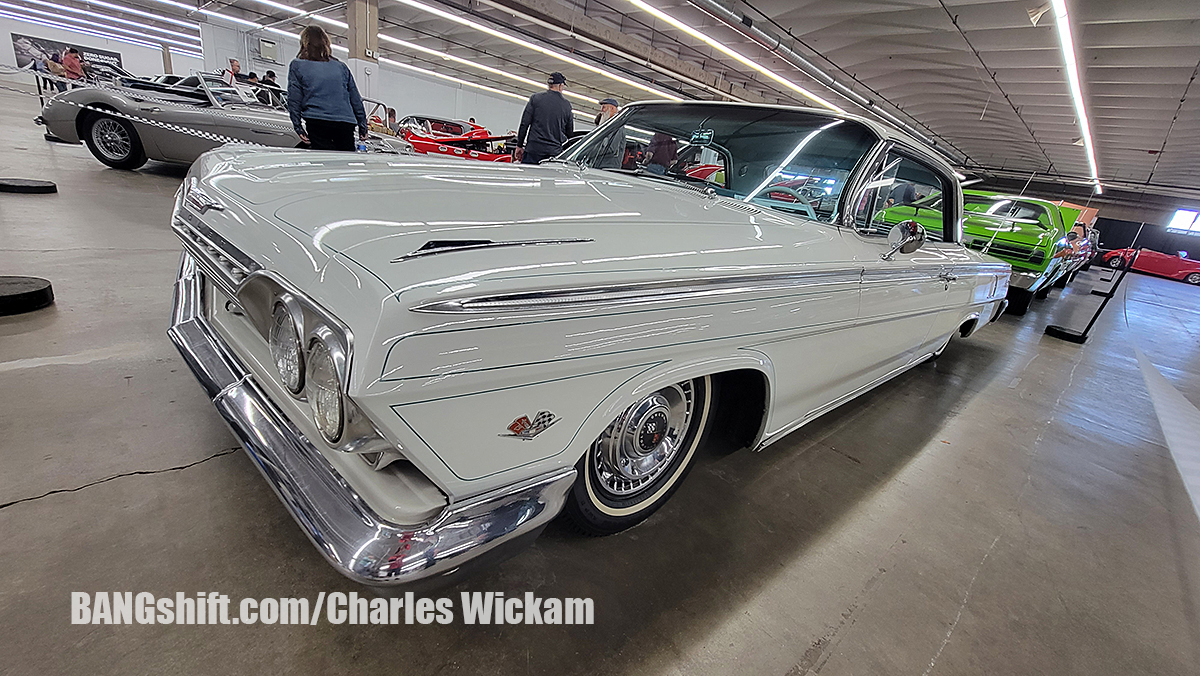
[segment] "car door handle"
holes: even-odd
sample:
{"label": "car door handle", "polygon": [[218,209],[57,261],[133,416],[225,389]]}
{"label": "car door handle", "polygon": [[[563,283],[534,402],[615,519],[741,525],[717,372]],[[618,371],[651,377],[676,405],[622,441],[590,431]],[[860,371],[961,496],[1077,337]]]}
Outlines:
{"label": "car door handle", "polygon": [[251,129],[252,133],[270,135],[282,135],[282,133],[268,130],[258,129]]}
{"label": "car door handle", "polygon": [[161,112],[161,107],[139,107],[139,110],[144,112],[155,113]]}

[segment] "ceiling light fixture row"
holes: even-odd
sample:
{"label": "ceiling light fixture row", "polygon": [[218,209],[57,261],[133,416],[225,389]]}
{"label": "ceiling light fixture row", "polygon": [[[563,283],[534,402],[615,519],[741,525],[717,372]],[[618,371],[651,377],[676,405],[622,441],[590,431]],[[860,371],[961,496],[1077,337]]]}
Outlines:
{"label": "ceiling light fixture row", "polygon": [[[0,15],[12,19],[46,27],[85,34],[103,39],[111,40],[160,50],[162,45],[114,33],[108,33],[103,31],[61,23],[54,21],[33,16],[22,14],[5,9],[0,9]],[[199,59],[203,58],[201,54],[180,49],[173,49],[172,53],[192,58]]]}
{"label": "ceiling light fixture row", "polygon": [[1099,177],[1090,125],[1081,89],[1079,72],[1067,8],[1064,0],[1050,0],[1055,17],[1058,35],[1074,109],[1080,129],[1095,193],[1102,194],[1102,188]]}
{"label": "ceiling light fixture row", "polygon": [[[33,8],[0,1],[0,7],[13,11],[27,12],[37,16],[43,16],[55,21],[66,22],[68,26],[75,24],[82,24],[82,27],[95,31],[99,30],[115,32],[117,34],[127,34],[137,39],[171,44],[191,50],[200,49],[199,39],[180,34],[181,37],[191,40],[195,43],[170,38],[151,35],[121,27],[97,22],[91,19],[63,15]],[[136,24],[145,29],[144,25]]]}
{"label": "ceiling light fixture row", "polygon": [[669,14],[641,0],[626,0],[632,5],[694,38],[703,42],[723,54],[807,99],[830,110],[844,114],[846,111],[790,80],[769,69],[762,66],[751,59]]}
{"label": "ceiling light fixture row", "polygon": [[[194,33],[184,33],[118,17],[98,13],[42,0],[21,0],[22,2],[91,17],[134,27],[198,43],[200,42],[198,24],[193,22],[189,27]],[[97,24],[97,27],[108,27],[101,24]]]}

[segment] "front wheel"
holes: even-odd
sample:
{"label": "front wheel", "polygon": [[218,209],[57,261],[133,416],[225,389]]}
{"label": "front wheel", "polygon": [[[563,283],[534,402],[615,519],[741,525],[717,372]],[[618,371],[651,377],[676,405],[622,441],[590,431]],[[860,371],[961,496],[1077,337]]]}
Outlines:
{"label": "front wheel", "polygon": [[1191,273],[1185,277],[1184,281],[1190,284],[1196,285],[1200,285],[1200,272],[1195,273]]}
{"label": "front wheel", "polygon": [[1120,269],[1124,264],[1124,259],[1119,256],[1114,256],[1107,261],[1108,267],[1114,269]]}
{"label": "front wheel", "polygon": [[89,149],[95,157],[103,163],[113,168],[129,170],[137,169],[146,163],[147,158],[135,128],[130,121],[102,113],[91,113],[84,124],[84,139]]}
{"label": "front wheel", "polygon": [[627,529],[646,519],[669,499],[691,467],[695,451],[703,440],[709,426],[712,397],[710,376],[705,376],[668,386],[650,394],[625,410],[595,441],[577,464],[578,477],[569,494],[564,511],[567,518],[580,530],[589,535],[607,535]]}

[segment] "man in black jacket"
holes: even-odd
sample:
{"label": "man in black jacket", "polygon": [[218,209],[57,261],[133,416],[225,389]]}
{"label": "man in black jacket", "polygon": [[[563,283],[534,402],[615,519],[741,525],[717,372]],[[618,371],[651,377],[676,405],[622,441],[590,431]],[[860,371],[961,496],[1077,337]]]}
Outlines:
{"label": "man in black jacket", "polygon": [[561,152],[564,143],[573,131],[573,113],[571,105],[562,94],[566,83],[566,77],[561,72],[553,72],[547,80],[548,90],[531,96],[523,113],[516,141],[515,159],[525,164],[536,164]]}

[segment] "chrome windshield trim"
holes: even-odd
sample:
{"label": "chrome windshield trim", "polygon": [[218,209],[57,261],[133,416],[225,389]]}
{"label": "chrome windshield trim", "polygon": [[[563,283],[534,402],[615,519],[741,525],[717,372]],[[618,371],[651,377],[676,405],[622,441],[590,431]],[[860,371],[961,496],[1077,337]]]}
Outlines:
{"label": "chrome windshield trim", "polygon": [[475,296],[424,303],[410,308],[414,312],[449,314],[471,313],[475,314],[615,305],[625,305],[720,297],[737,294],[777,290],[790,290],[853,284],[858,286],[863,270],[860,266],[848,269],[706,278],[599,286],[554,289],[487,296]]}
{"label": "chrome windshield trim", "polygon": [[559,238],[555,239],[540,239],[487,242],[481,242],[459,245],[442,246],[418,249],[408,254],[395,258],[391,262],[396,263],[415,258],[447,253],[509,247],[517,247],[585,243],[594,242],[592,238]]}

